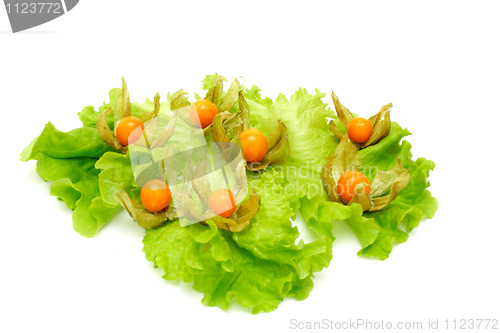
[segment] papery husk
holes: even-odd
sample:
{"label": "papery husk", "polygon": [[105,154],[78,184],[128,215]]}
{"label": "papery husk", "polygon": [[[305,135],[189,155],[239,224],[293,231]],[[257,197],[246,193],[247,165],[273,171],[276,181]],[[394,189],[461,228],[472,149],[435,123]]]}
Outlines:
{"label": "papery husk", "polygon": [[141,147],[154,148],[163,147],[168,141],[172,136],[175,130],[176,121],[179,115],[179,111],[175,111],[166,127],[161,128],[159,133],[156,133],[158,126],[158,121],[154,119],[148,122],[148,123],[140,138],[133,144]]}
{"label": "papery husk", "polygon": [[331,131],[335,136],[337,139],[337,140],[341,141],[343,137],[347,135],[346,133],[342,133],[338,128],[333,120],[331,121],[330,122],[329,127]]}
{"label": "papery husk", "polygon": [[114,112],[114,128],[116,129],[118,122],[122,119],[126,117],[131,116],[131,107],[130,96],[128,88],[124,78],[122,76],[122,87],[120,95],[117,100],[115,105]]}
{"label": "papery husk", "polygon": [[333,155],[333,164],[334,166],[332,175],[336,183],[345,171],[352,170],[357,170],[361,164],[361,160],[358,153],[359,150],[357,145],[350,140],[346,135],[336,148]]}
{"label": "papery husk", "polygon": [[[399,192],[405,188],[408,184],[411,176],[409,170],[405,169],[399,157],[394,167],[388,171],[378,171],[373,180],[370,191],[368,195],[364,192],[364,183],[360,184],[356,187],[354,195],[349,204],[358,203],[362,206],[363,211],[377,211],[384,208],[398,196]],[[390,189],[390,193],[384,196],[380,196],[388,191]]]}
{"label": "papery husk", "polygon": [[[191,160],[187,157],[187,162],[185,167],[186,175],[186,179],[191,179],[191,182],[186,182],[183,184],[181,200],[183,203],[183,213],[184,217],[194,220],[201,221],[205,220],[204,212],[208,209],[208,198],[211,192],[210,185],[207,183],[203,184],[201,180],[202,179],[196,180],[194,176],[194,173],[200,174],[202,171],[198,165],[197,170],[192,170],[193,166]],[[191,190],[194,189],[196,193],[202,202],[204,207],[203,212],[199,211],[191,195]],[[205,205],[204,200],[207,204]]]}
{"label": "papery husk", "polygon": [[382,171],[378,170],[371,184],[371,189],[370,194],[376,197],[384,194],[390,189],[391,185],[397,177],[405,171],[404,167],[401,160],[397,157],[396,164],[390,170],[386,171]]}
{"label": "papery husk", "polygon": [[213,221],[218,228],[228,230],[232,232],[239,232],[246,228],[249,224],[252,217],[258,212],[260,205],[260,197],[254,190],[250,195],[248,200],[242,203],[236,210],[229,218],[225,218],[220,216],[215,216],[209,219],[209,220]]}
{"label": "papery husk", "polygon": [[145,229],[152,229],[158,227],[162,225],[168,220],[173,220],[177,218],[176,212],[174,206],[170,205],[163,210],[158,212],[151,212],[144,208],[144,206],[140,202],[129,197],[129,196],[124,189],[116,194],[117,198],[130,215],[139,225]]}
{"label": "papery husk", "polygon": [[214,140],[217,144],[221,143],[230,142],[229,136],[228,136],[225,128],[224,127],[223,123],[230,118],[231,118],[231,114],[228,112],[219,112],[214,118],[212,124],[212,132]]}
{"label": "papery husk", "polygon": [[[244,99],[241,92],[241,86],[238,80],[236,79],[232,82],[226,94],[221,99],[219,104],[218,101],[223,92],[223,81],[226,81],[225,77],[221,76],[217,76],[214,80],[214,85],[207,93],[205,99],[212,101],[218,108],[218,113],[230,112],[234,104],[242,98]],[[242,105],[240,103],[240,111],[231,115],[224,124],[225,131],[233,133],[233,137],[238,135],[242,131],[241,127],[242,119],[240,119],[242,113],[241,109]],[[213,134],[213,123],[203,129],[205,135]],[[248,110],[248,105],[246,105],[246,106]]]}
{"label": "papery husk", "polygon": [[199,221],[203,221],[205,218],[202,213],[201,213],[195,208],[196,206],[192,197],[188,195],[184,195],[182,198],[183,204],[183,214],[186,218]]}
{"label": "papery husk", "polygon": [[151,148],[151,140],[153,140],[155,136],[155,133],[158,127],[158,122],[155,120],[151,121],[149,121],[149,122],[142,132],[141,135],[138,140],[134,142],[134,145],[137,146]]}
{"label": "papery husk", "polygon": [[158,116],[160,109],[160,96],[159,92],[157,92],[154,97],[154,107],[153,111],[143,114],[140,119],[143,123],[145,123]]}
{"label": "papery husk", "polygon": [[206,95],[204,99],[208,100],[212,102],[216,105],[218,104],[219,99],[223,92],[223,82],[228,80],[223,76],[217,76],[214,80],[213,87],[208,90]]}
{"label": "papery husk", "polygon": [[369,140],[362,144],[360,148],[364,148],[375,144],[385,137],[390,133],[391,125],[390,116],[390,112],[392,107],[392,103],[383,106],[379,112],[375,115],[369,118],[373,128],[372,134],[369,139]]}
{"label": "papery husk", "polygon": [[239,110],[238,112],[231,114],[229,118],[225,119],[223,123],[224,130],[228,133],[232,133],[232,137],[231,141],[235,141],[234,140],[241,132],[243,128],[243,122],[241,118],[242,113]]}
{"label": "papery husk", "polygon": [[372,203],[370,199],[370,196],[366,194],[365,189],[366,183],[359,183],[355,188],[353,197],[349,202],[347,205],[351,205],[355,203],[357,203],[361,205],[363,211],[370,210],[372,207]]}
{"label": "papery husk", "polygon": [[230,118],[231,114],[228,112],[219,112],[214,118],[212,124],[212,132],[214,140],[217,145],[226,159],[229,159],[230,147],[230,140],[224,127],[224,122]]}
{"label": "papery husk", "polygon": [[233,105],[238,101],[239,93],[241,89],[241,85],[237,79],[234,79],[225,95],[223,96],[221,101],[218,107],[219,112],[229,111],[231,110]]}
{"label": "papery husk", "polygon": [[114,135],[113,131],[110,128],[105,118],[111,113],[112,109],[108,107],[108,110],[101,112],[98,116],[96,122],[96,128],[102,140],[112,147],[113,149],[118,150],[122,150],[124,147]]}
{"label": "papery husk", "polygon": [[249,107],[243,95],[242,91],[239,91],[238,95],[238,99],[239,111],[230,115],[232,116],[225,120],[223,124],[226,132],[231,132],[233,137],[232,136],[231,142],[238,143],[238,137],[240,133],[250,127],[250,112]]}
{"label": "papery husk", "polygon": [[[391,103],[383,106],[377,114],[368,119],[373,126],[372,134],[366,142],[362,143],[354,143],[362,149],[375,144],[387,136],[390,132],[391,126],[390,115],[390,111],[392,107]],[[340,102],[338,98],[332,90],[332,98],[338,118],[346,130],[351,120],[354,119],[354,115],[345,107]],[[339,130],[334,121],[330,121],[330,130],[340,142],[346,134]]]}
{"label": "papery husk", "polygon": [[322,167],[321,178],[323,187],[330,201],[334,202],[341,203],[341,202],[336,190],[336,183],[333,177],[333,171],[334,167],[333,160],[329,154],[326,164]]}
{"label": "papery husk", "polygon": [[264,169],[272,163],[276,164],[280,164],[284,163],[288,160],[290,153],[290,148],[287,129],[284,123],[280,120],[278,120],[278,126],[266,137],[268,145],[267,153],[261,161],[255,162],[247,163],[247,169],[252,171],[256,171]]}
{"label": "papery husk", "polygon": [[203,177],[206,173],[203,171],[207,169],[207,158],[203,158],[202,162],[197,165],[193,173],[192,180],[192,186],[194,190],[198,196],[204,207],[209,207],[208,202],[211,192],[211,188],[209,182],[203,181]]}
{"label": "papery husk", "polygon": [[164,177],[162,168],[159,164],[152,161],[150,161],[138,174],[134,175],[136,184],[140,187],[144,186],[145,183],[152,179],[160,179]]}
{"label": "papery husk", "polygon": [[[369,211],[376,211],[380,210],[384,208],[398,196],[399,192],[405,188],[408,184],[411,176],[410,170],[405,170],[404,169],[393,181],[390,187],[390,193],[384,196],[372,198],[372,206]],[[402,163],[399,160],[398,163]]]}
{"label": "papery husk", "polygon": [[338,180],[347,170],[357,170],[361,162],[358,152],[358,146],[351,142],[347,136],[344,136],[335,150],[333,157],[329,156],[325,164],[322,169],[321,178],[323,186],[330,200],[334,202],[343,203],[336,190]]}
{"label": "papery husk", "polygon": [[168,141],[172,136],[174,132],[177,119],[179,112],[177,112],[170,118],[169,122],[166,127],[161,130],[161,131],[156,137],[151,144],[151,147],[154,148],[159,147],[163,147]]}
{"label": "papery husk", "polygon": [[[339,120],[346,130],[347,130],[348,125],[353,118],[354,120],[354,115],[345,107],[341,104],[336,94],[332,91],[331,95],[337,115]],[[348,134],[343,133],[339,130],[334,121],[330,121],[330,129],[337,139],[340,141]]]}
{"label": "papery husk", "polygon": [[234,159],[231,163],[231,167],[232,171],[236,174],[236,180],[235,178],[236,183],[234,187],[234,191],[236,192],[235,197],[238,197],[241,191],[246,190],[246,183],[245,181],[247,176],[246,175],[245,169],[246,165],[245,161],[243,160]]}
{"label": "papery husk", "polygon": [[242,121],[242,131],[247,129],[250,128],[250,109],[243,95],[243,91],[239,91],[238,100],[239,107],[240,113],[241,113],[240,118]]}
{"label": "papery husk", "polygon": [[185,95],[188,93],[181,89],[173,94],[171,97],[170,108],[171,112],[184,107],[190,106],[190,104],[188,100]]}

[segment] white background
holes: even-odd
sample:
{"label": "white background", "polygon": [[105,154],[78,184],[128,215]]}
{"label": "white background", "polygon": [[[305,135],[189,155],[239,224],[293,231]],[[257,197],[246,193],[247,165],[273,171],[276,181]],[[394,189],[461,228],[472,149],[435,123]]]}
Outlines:
{"label": "white background", "polygon": [[[290,330],[290,320],[311,321],[326,319],[337,321],[364,318],[374,321],[424,321],[460,318],[499,318],[499,184],[498,167],[500,67],[498,1],[420,1],[416,2],[390,1],[279,1],[223,2],[111,1],[83,0],[65,16],[23,33],[11,34],[5,10],[0,7],[0,98],[2,154],[0,216],[0,331],[5,332],[227,332],[285,332]],[[395,247],[389,259],[383,262],[357,258],[358,241],[345,226],[336,222],[332,265],[317,275],[314,288],[306,301],[286,300],[271,314],[252,315],[236,305],[226,312],[201,305],[201,295],[186,284],[166,282],[141,253],[143,231],[125,214],[120,214],[93,239],[83,238],[72,230],[70,210],[48,194],[50,186],[37,177],[34,162],[20,163],[19,155],[50,119],[62,131],[79,127],[77,112],[87,105],[100,106],[110,88],[119,87],[121,76],[126,77],[133,99],[142,102],[159,90],[162,94],[182,88],[190,92],[200,91],[203,77],[216,71],[230,78],[241,74],[248,85],[257,84],[269,98],[280,92],[290,95],[298,86],[330,92],[332,88],[350,110],[368,118],[388,102],[394,103],[392,118],[411,131],[414,157],[426,156],[436,162],[431,189],[440,206],[436,216],[412,232],[408,242]]]}

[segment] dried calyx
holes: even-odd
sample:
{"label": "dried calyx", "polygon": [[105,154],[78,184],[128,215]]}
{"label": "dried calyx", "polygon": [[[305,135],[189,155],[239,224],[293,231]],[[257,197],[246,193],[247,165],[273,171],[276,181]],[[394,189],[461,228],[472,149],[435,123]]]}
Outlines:
{"label": "dried calyx", "polygon": [[116,196],[122,205],[127,211],[132,218],[142,227],[145,229],[150,229],[158,227],[164,224],[168,220],[175,220],[177,217],[176,211],[174,206],[172,205],[167,206],[166,208],[158,212],[152,212],[144,208],[141,202],[131,198],[124,189],[116,194]]}
{"label": "dried calyx", "polygon": [[[392,104],[390,103],[383,106],[377,114],[368,119],[371,124],[373,129],[371,135],[368,140],[362,143],[353,143],[361,149],[375,144],[385,137],[390,133],[391,126],[390,115]],[[332,91],[332,98],[337,115],[340,122],[346,130],[348,128],[349,124],[355,117],[346,107],[341,104],[337,96]],[[346,134],[341,131],[337,126],[334,121],[330,121],[330,129],[340,142]]]}
{"label": "dried calyx", "polygon": [[[100,112],[96,121],[96,127],[101,138],[114,149],[125,154],[129,149],[120,142],[111,129],[107,121],[107,118],[113,111],[114,129],[116,129],[120,121],[125,118],[131,116],[131,104],[129,91],[124,78],[122,78],[122,87],[121,92],[116,102],[114,109],[109,108],[105,111]],[[154,109],[150,112],[143,114],[140,119],[142,123],[144,123],[158,116],[160,109],[160,96],[157,92],[154,98]],[[144,136],[141,136],[140,140],[144,141]]]}
{"label": "dried calyx", "polygon": [[337,185],[340,177],[348,170],[356,170],[360,167],[361,162],[358,152],[359,146],[348,139],[348,135],[344,135],[341,141],[335,150],[333,157],[329,156],[328,160],[323,167],[321,175],[323,186],[328,196],[331,201],[341,203],[345,205],[350,205],[354,203],[359,203],[362,207],[363,211],[377,211],[383,209],[392,201],[396,198],[400,191],[407,186],[410,179],[410,171],[404,168],[400,159],[398,158],[396,164],[388,171],[382,171],[378,170],[370,186],[370,191],[367,195],[364,188],[367,184],[361,183],[356,186],[352,199],[348,202],[344,201],[337,192]]}
{"label": "dried calyx", "polygon": [[[223,83],[226,79],[221,76],[217,76],[214,80],[214,86],[208,90],[205,99],[209,100],[218,106],[219,112],[215,117],[212,124],[204,129],[206,135],[212,134],[215,142],[217,142],[222,151],[226,150],[229,145],[223,145],[227,142],[233,143],[241,146],[239,138],[239,134],[250,127],[250,109],[243,95],[242,88],[236,78],[233,82],[225,95],[223,95]],[[287,128],[281,120],[278,120],[277,127],[266,136],[267,144],[267,151],[264,157],[259,162],[249,162],[246,166],[248,170],[255,171],[264,169],[271,164],[280,164],[284,163],[288,160],[290,153]],[[231,113],[231,109],[236,102],[238,102],[238,111]]]}
{"label": "dried calyx", "polygon": [[[181,194],[177,194],[178,198],[183,204],[183,211],[176,211],[174,202],[160,212],[152,212],[145,209],[141,202],[133,199],[124,190],[117,194],[117,198],[126,209],[131,217],[141,226],[147,229],[159,227],[167,221],[183,217],[200,221],[203,225],[209,220],[213,221],[217,227],[234,232],[239,232],[249,225],[251,218],[257,213],[260,203],[260,198],[255,192],[251,193],[245,201],[239,205],[233,214],[226,218],[219,216],[214,216],[207,220],[204,216],[208,208],[208,198],[211,192],[210,184],[203,180],[204,178],[197,174],[207,167],[199,164],[194,168],[189,160],[186,168],[195,174],[187,176],[194,181],[184,184],[190,188],[184,188]],[[212,125],[205,129],[205,134],[211,133],[222,151],[229,147],[224,146],[225,142],[236,142],[238,134],[249,126],[249,110],[241,91],[239,83],[235,80],[226,94],[221,97],[223,76],[215,79],[217,83],[207,94],[207,99],[217,102],[220,112],[216,116]],[[170,103],[170,108],[173,114],[165,128],[159,130],[156,122],[150,122],[146,127],[142,136],[134,145],[151,149],[164,147],[172,135],[176,124],[176,117],[182,117],[188,124],[190,121],[181,110],[192,105],[186,97],[187,93],[182,89],[173,94]],[[155,97],[155,109],[140,120],[149,121],[159,114],[159,96],[158,93]],[[154,177],[161,179],[165,178],[161,168],[157,168],[152,174],[150,169],[144,172],[147,179],[140,179],[139,183],[149,180],[154,172]],[[243,179],[236,179],[236,185],[234,189],[237,197],[240,192],[244,183]],[[235,174],[246,177],[244,170],[245,164],[241,163],[234,168],[244,168]],[[201,213],[192,196],[197,196],[202,204],[203,210]],[[237,100],[239,104],[239,111],[233,114],[229,112]],[[128,91],[125,86],[123,100],[128,101]],[[227,134],[229,132],[235,140],[230,140]],[[164,155],[169,155],[168,147]],[[164,163],[169,163],[168,158]],[[127,113],[122,113],[125,117]]]}
{"label": "dried calyx", "polygon": [[[208,199],[212,190],[209,183],[203,180],[203,177],[196,174],[207,167],[199,165],[195,168],[193,176],[187,175],[194,181],[186,183],[182,193],[178,199],[183,202],[183,211],[179,212],[175,209],[175,205],[172,201],[169,206],[158,212],[153,212],[146,210],[141,202],[133,199],[123,190],[116,194],[117,198],[128,212],[131,217],[141,226],[146,229],[156,228],[162,225],[168,220],[173,220],[183,216],[192,219],[200,221],[205,225],[207,220],[204,216],[206,212],[209,208],[208,203]],[[260,203],[260,196],[254,191],[249,196],[247,200],[240,204],[232,215],[226,218],[219,216],[214,216],[208,219],[214,221],[215,225],[219,228],[228,230],[232,232],[239,232],[248,226],[252,217],[256,214],[259,209]],[[242,179],[236,179],[236,184],[234,189],[237,197],[242,190],[244,183]],[[193,190],[195,195],[199,198],[203,206],[203,210],[201,213],[192,196]],[[236,174],[246,178],[244,172],[236,172]],[[160,173],[156,177],[161,178]]]}
{"label": "dried calyx", "polygon": [[[218,228],[228,230],[232,232],[239,232],[246,228],[249,224],[252,217],[258,212],[260,204],[260,197],[255,191],[250,194],[248,199],[239,206],[236,210],[230,217],[226,218],[219,216],[215,216],[209,219],[209,220],[213,221]],[[202,223],[206,224],[206,221],[202,222]]]}
{"label": "dried calyx", "polygon": [[[260,196],[254,191],[249,195],[247,199],[238,206],[233,214],[228,217],[224,217],[216,215],[208,219],[204,217],[207,210],[209,210],[209,198],[212,191],[210,184],[203,179],[202,173],[206,168],[207,159],[203,159],[203,162],[196,166],[191,174],[191,163],[188,159],[186,167],[188,171],[188,175],[193,181],[185,184],[184,195],[182,199],[184,203],[183,208],[183,214],[188,218],[198,220],[205,225],[208,220],[213,221],[218,228],[228,230],[232,232],[240,232],[249,225],[251,218],[258,212],[260,205]],[[236,170],[244,165],[240,163],[230,166],[235,169],[236,180],[236,184],[232,189],[235,193],[235,197],[239,197],[240,192],[244,191],[244,178],[246,175],[242,169]],[[199,210],[194,203],[191,188],[202,203],[203,211]],[[236,159],[233,163],[237,163]]]}

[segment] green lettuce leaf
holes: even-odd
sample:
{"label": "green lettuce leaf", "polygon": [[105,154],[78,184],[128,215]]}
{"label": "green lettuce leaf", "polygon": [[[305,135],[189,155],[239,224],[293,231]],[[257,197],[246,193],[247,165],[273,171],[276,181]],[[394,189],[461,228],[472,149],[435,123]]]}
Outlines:
{"label": "green lettuce leaf", "polygon": [[98,177],[99,179],[99,185],[100,193],[105,203],[112,205],[119,205],[119,202],[116,197],[115,194],[122,190],[129,191],[135,187],[135,182],[134,175],[132,170],[130,158],[128,154],[125,155],[120,153],[111,152],[107,152],[99,159],[95,165],[96,168],[101,170]]}
{"label": "green lettuce leaf", "polygon": [[360,241],[362,247],[358,255],[375,257],[383,260],[387,258],[394,244],[406,241],[411,230],[418,225],[422,218],[432,218],[437,208],[437,202],[426,189],[429,185],[427,179],[434,166],[433,162],[425,159],[412,160],[410,151],[411,147],[407,141],[400,143],[403,137],[410,135],[409,131],[392,121],[390,134],[375,145],[363,149],[360,153],[362,164],[361,171],[365,173],[369,179],[373,178],[378,169],[386,171],[392,167],[399,156],[405,167],[410,169],[411,175],[410,183],[387,208],[375,213],[363,212],[358,204],[350,206],[329,202],[324,193],[320,179],[320,172],[329,154],[332,154],[338,142],[326,124],[326,118],[332,118],[338,123],[337,116],[320,100],[324,95],[317,91],[315,95],[310,95],[305,89],[300,89],[288,100],[281,94],[274,103],[270,104],[263,101],[257,87],[244,91],[246,100],[249,104],[252,126],[265,131],[270,129],[267,124],[282,118],[288,129],[291,149],[290,158],[286,164],[273,167],[284,172],[285,177],[284,186],[292,207],[300,207],[300,211],[310,228],[325,233],[330,233],[332,219],[344,220],[348,223]]}
{"label": "green lettuce leaf", "polygon": [[210,221],[208,226],[196,224],[181,228],[177,220],[166,224],[156,229],[147,230],[143,241],[146,258],[165,271],[164,278],[168,280],[181,279],[185,282],[192,282],[194,289],[204,294],[202,301],[206,306],[217,306],[223,309],[227,309],[233,300],[245,307],[251,308],[253,313],[274,311],[285,297],[306,298],[313,285],[310,277],[300,280],[291,266],[279,262],[257,258],[250,252],[238,246],[227,231],[219,229]]}
{"label": "green lettuce leaf", "polygon": [[300,235],[298,229],[293,226],[290,219],[295,217],[295,210],[286,194],[283,187],[284,177],[283,173],[274,169],[266,171],[259,179],[250,180],[249,184],[261,197],[261,205],[259,210],[252,220],[249,226],[241,232],[233,234],[233,238],[239,246],[246,249],[259,258],[266,259],[288,264],[294,268],[300,279],[304,279],[313,273],[319,271],[328,266],[332,257],[331,248],[334,237],[330,230],[319,228],[316,239],[308,244],[299,239]]}
{"label": "green lettuce leaf", "polygon": [[251,122],[252,126],[259,128],[265,133],[271,130],[279,118],[287,125],[290,147],[290,157],[284,165],[278,165],[273,167],[283,171],[286,183],[285,187],[290,199],[297,202],[303,197],[312,198],[316,197],[321,198],[325,197],[320,177],[322,165],[326,162],[328,155],[333,152],[337,143],[326,122],[326,118],[335,116],[332,110],[321,100],[325,95],[317,90],[313,96],[304,89],[300,88],[293,94],[289,100],[283,95],[279,95],[271,106],[269,99],[261,99],[258,88],[254,86],[251,90],[245,90],[244,95],[250,107]]}
{"label": "green lettuce leaf", "polygon": [[[99,112],[106,110],[111,107],[113,109],[122,89],[112,89],[109,93],[109,102],[102,105],[97,113],[92,106],[85,107],[79,114],[83,127],[67,132],[62,132],[56,129],[53,124],[49,122],[41,133],[21,154],[21,161],[37,160],[37,172],[44,181],[53,181],[51,186],[50,193],[65,202],[66,206],[73,211],[73,224],[75,231],[86,237],[93,237],[100,228],[106,224],[121,207],[114,194],[122,189],[131,190],[135,187],[135,183],[128,155],[117,153],[101,139],[95,125]],[[131,105],[132,115],[139,117],[154,110],[154,103],[148,99],[143,104],[135,103]],[[170,94],[167,94],[167,102],[160,104],[160,113],[169,111]],[[111,113],[107,120],[109,125],[113,126],[113,116]]]}
{"label": "green lettuce leaf", "polygon": [[50,121],[41,133],[21,154],[21,161],[37,160],[36,170],[40,177],[46,181],[52,181],[50,193],[65,202],[66,206],[73,211],[73,228],[84,237],[93,237],[101,227],[105,225],[120,208],[117,203],[105,202],[99,193],[99,170],[95,168],[96,161],[105,153],[112,150],[100,137],[95,128],[89,127],[83,127],[67,132],[58,131]]}
{"label": "green lettuce leaf", "polygon": [[[438,207],[437,200],[432,197],[428,189],[430,185],[428,181],[429,172],[434,169],[434,162],[421,157],[415,161],[411,159],[410,144],[406,141],[399,143],[401,136],[400,127],[394,122],[392,128],[397,129],[373,148],[378,150],[379,157],[371,150],[366,153],[362,151],[361,156],[364,161],[369,160],[370,164],[385,170],[390,163],[389,157],[395,158],[400,157],[404,166],[410,170],[411,176],[408,186],[402,190],[396,199],[385,208],[377,212],[365,212],[364,217],[373,220],[380,229],[376,239],[367,238],[359,232],[356,232],[363,246],[359,253],[361,255],[374,257],[384,260],[388,257],[395,243],[402,243],[407,240],[409,232],[418,225],[423,218],[429,219],[433,217]],[[403,134],[410,133],[404,130]],[[389,139],[387,143],[383,141]]]}
{"label": "green lettuce leaf", "polygon": [[73,210],[73,228],[84,237],[93,237],[101,227],[105,225],[120,208],[118,204],[112,205],[106,203],[100,195],[98,178],[99,170],[95,168],[96,159],[84,157],[64,159],[53,158],[43,153],[38,154],[37,168],[37,172],[44,181],[54,181],[51,185],[50,194],[65,202],[68,208]]}
{"label": "green lettuce leaf", "polygon": [[45,127],[41,134],[22,152],[21,157],[22,161],[34,160],[38,159],[39,154],[42,153],[51,157],[60,159],[67,158],[83,157],[98,158],[108,151],[113,150],[101,138],[95,128],[85,127],[80,128],[67,132],[62,132],[56,129],[53,124],[49,122]]}
{"label": "green lettuce leaf", "polygon": [[[358,203],[348,206],[329,201],[321,183],[321,170],[329,155],[333,153],[338,142],[327,124],[327,118],[332,118],[338,123],[337,115],[321,100],[326,95],[316,90],[313,95],[300,87],[289,99],[280,94],[275,101],[262,97],[259,87],[243,88],[243,94],[249,107],[251,126],[269,134],[280,119],[287,127],[291,155],[285,164],[271,166],[259,172],[246,171],[249,187],[260,195],[260,209],[243,231],[234,233],[217,228],[213,221],[208,221],[208,225],[197,224],[181,227],[178,220],[170,221],[155,229],[147,230],[143,242],[146,258],[164,271],[165,280],[181,280],[192,284],[194,289],[204,293],[203,304],[227,309],[233,301],[251,309],[253,313],[274,311],[286,296],[301,300],[307,298],[313,286],[313,274],[328,266],[332,258],[332,244],[334,240],[333,220],[346,221],[363,246],[358,255],[386,259],[395,244],[406,241],[409,232],[425,218],[432,218],[437,208],[437,200],[430,195],[428,177],[435,163],[423,158],[412,160],[410,144],[402,139],[411,133],[392,121],[390,134],[376,144],[360,151],[363,172],[372,180],[377,170],[389,170],[399,157],[411,174],[410,182],[397,198],[381,211],[364,213]],[[103,142],[94,126],[100,112],[114,107],[122,90],[113,88],[109,94],[109,102],[103,104],[97,111],[90,105],[78,113],[83,127],[64,133],[48,123],[42,133],[22,153],[21,160],[37,160],[37,172],[44,181],[52,181],[50,193],[62,200],[73,213],[73,225],[75,230],[84,236],[91,237],[112,218],[121,206],[114,195],[124,189],[134,198],[138,198],[140,190],[135,181],[129,155],[116,152]],[[313,241],[307,243],[300,239],[300,232],[291,222],[299,213],[315,236]],[[139,117],[154,110],[154,103],[148,99],[144,104],[131,103],[132,115]],[[210,90],[217,74],[207,76],[203,82],[203,90]],[[167,94],[166,102],[160,104],[160,114],[170,111],[171,94]],[[112,129],[114,120],[112,112],[106,120]],[[236,102],[229,112],[236,112],[239,106]]]}
{"label": "green lettuce leaf", "polygon": [[[80,120],[85,127],[95,127],[97,119],[99,113],[107,110],[110,108],[114,109],[117,100],[121,93],[121,88],[112,88],[109,93],[109,103],[103,102],[102,106],[96,111],[93,106],[88,106],[83,109],[78,114]],[[112,127],[114,120],[112,115],[110,115],[107,120],[110,125]]]}

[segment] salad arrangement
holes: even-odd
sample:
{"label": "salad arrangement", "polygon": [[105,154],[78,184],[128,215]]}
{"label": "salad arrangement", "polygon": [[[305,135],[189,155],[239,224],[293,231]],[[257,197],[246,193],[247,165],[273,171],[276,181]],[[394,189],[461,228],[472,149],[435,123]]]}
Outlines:
{"label": "salad arrangement", "polygon": [[[166,280],[183,280],[204,294],[202,303],[227,309],[233,301],[251,309],[253,313],[274,311],[286,296],[305,300],[313,286],[313,275],[329,265],[332,258],[333,220],[346,221],[362,244],[358,255],[387,260],[394,244],[405,242],[409,233],[424,218],[433,218],[438,203],[428,190],[428,176],[435,163],[424,158],[412,159],[410,142],[402,139],[411,133],[390,119],[390,103],[369,119],[355,117],[332,92],[335,113],[321,99],[326,96],[317,89],[312,95],[300,87],[289,99],[281,94],[274,100],[262,97],[258,87],[245,88],[235,79],[224,92],[225,78],[216,74],[203,79],[204,98],[195,93],[196,101],[190,101],[183,90],[167,95],[163,103],[158,95],[142,104],[130,101],[130,95],[124,79],[121,88],[109,91],[109,101],[96,110],[90,105],[78,113],[83,126],[67,133],[58,131],[50,121],[41,133],[21,154],[22,161],[36,160],[36,171],[44,181],[52,181],[49,192],[71,208],[74,229],[83,236],[92,237],[123,207],[146,232],[143,240],[145,257],[163,271]],[[199,133],[209,143],[215,143],[209,157],[199,153],[180,162],[168,157],[168,147],[183,134]],[[212,162],[217,150],[236,174],[234,186],[213,188],[201,179],[204,171]],[[181,169],[194,180],[178,200],[178,186],[166,174]],[[300,213],[316,239],[305,244],[292,222]],[[233,159],[235,147],[242,151],[243,162]],[[200,223],[182,224],[183,218],[192,218]]]}

